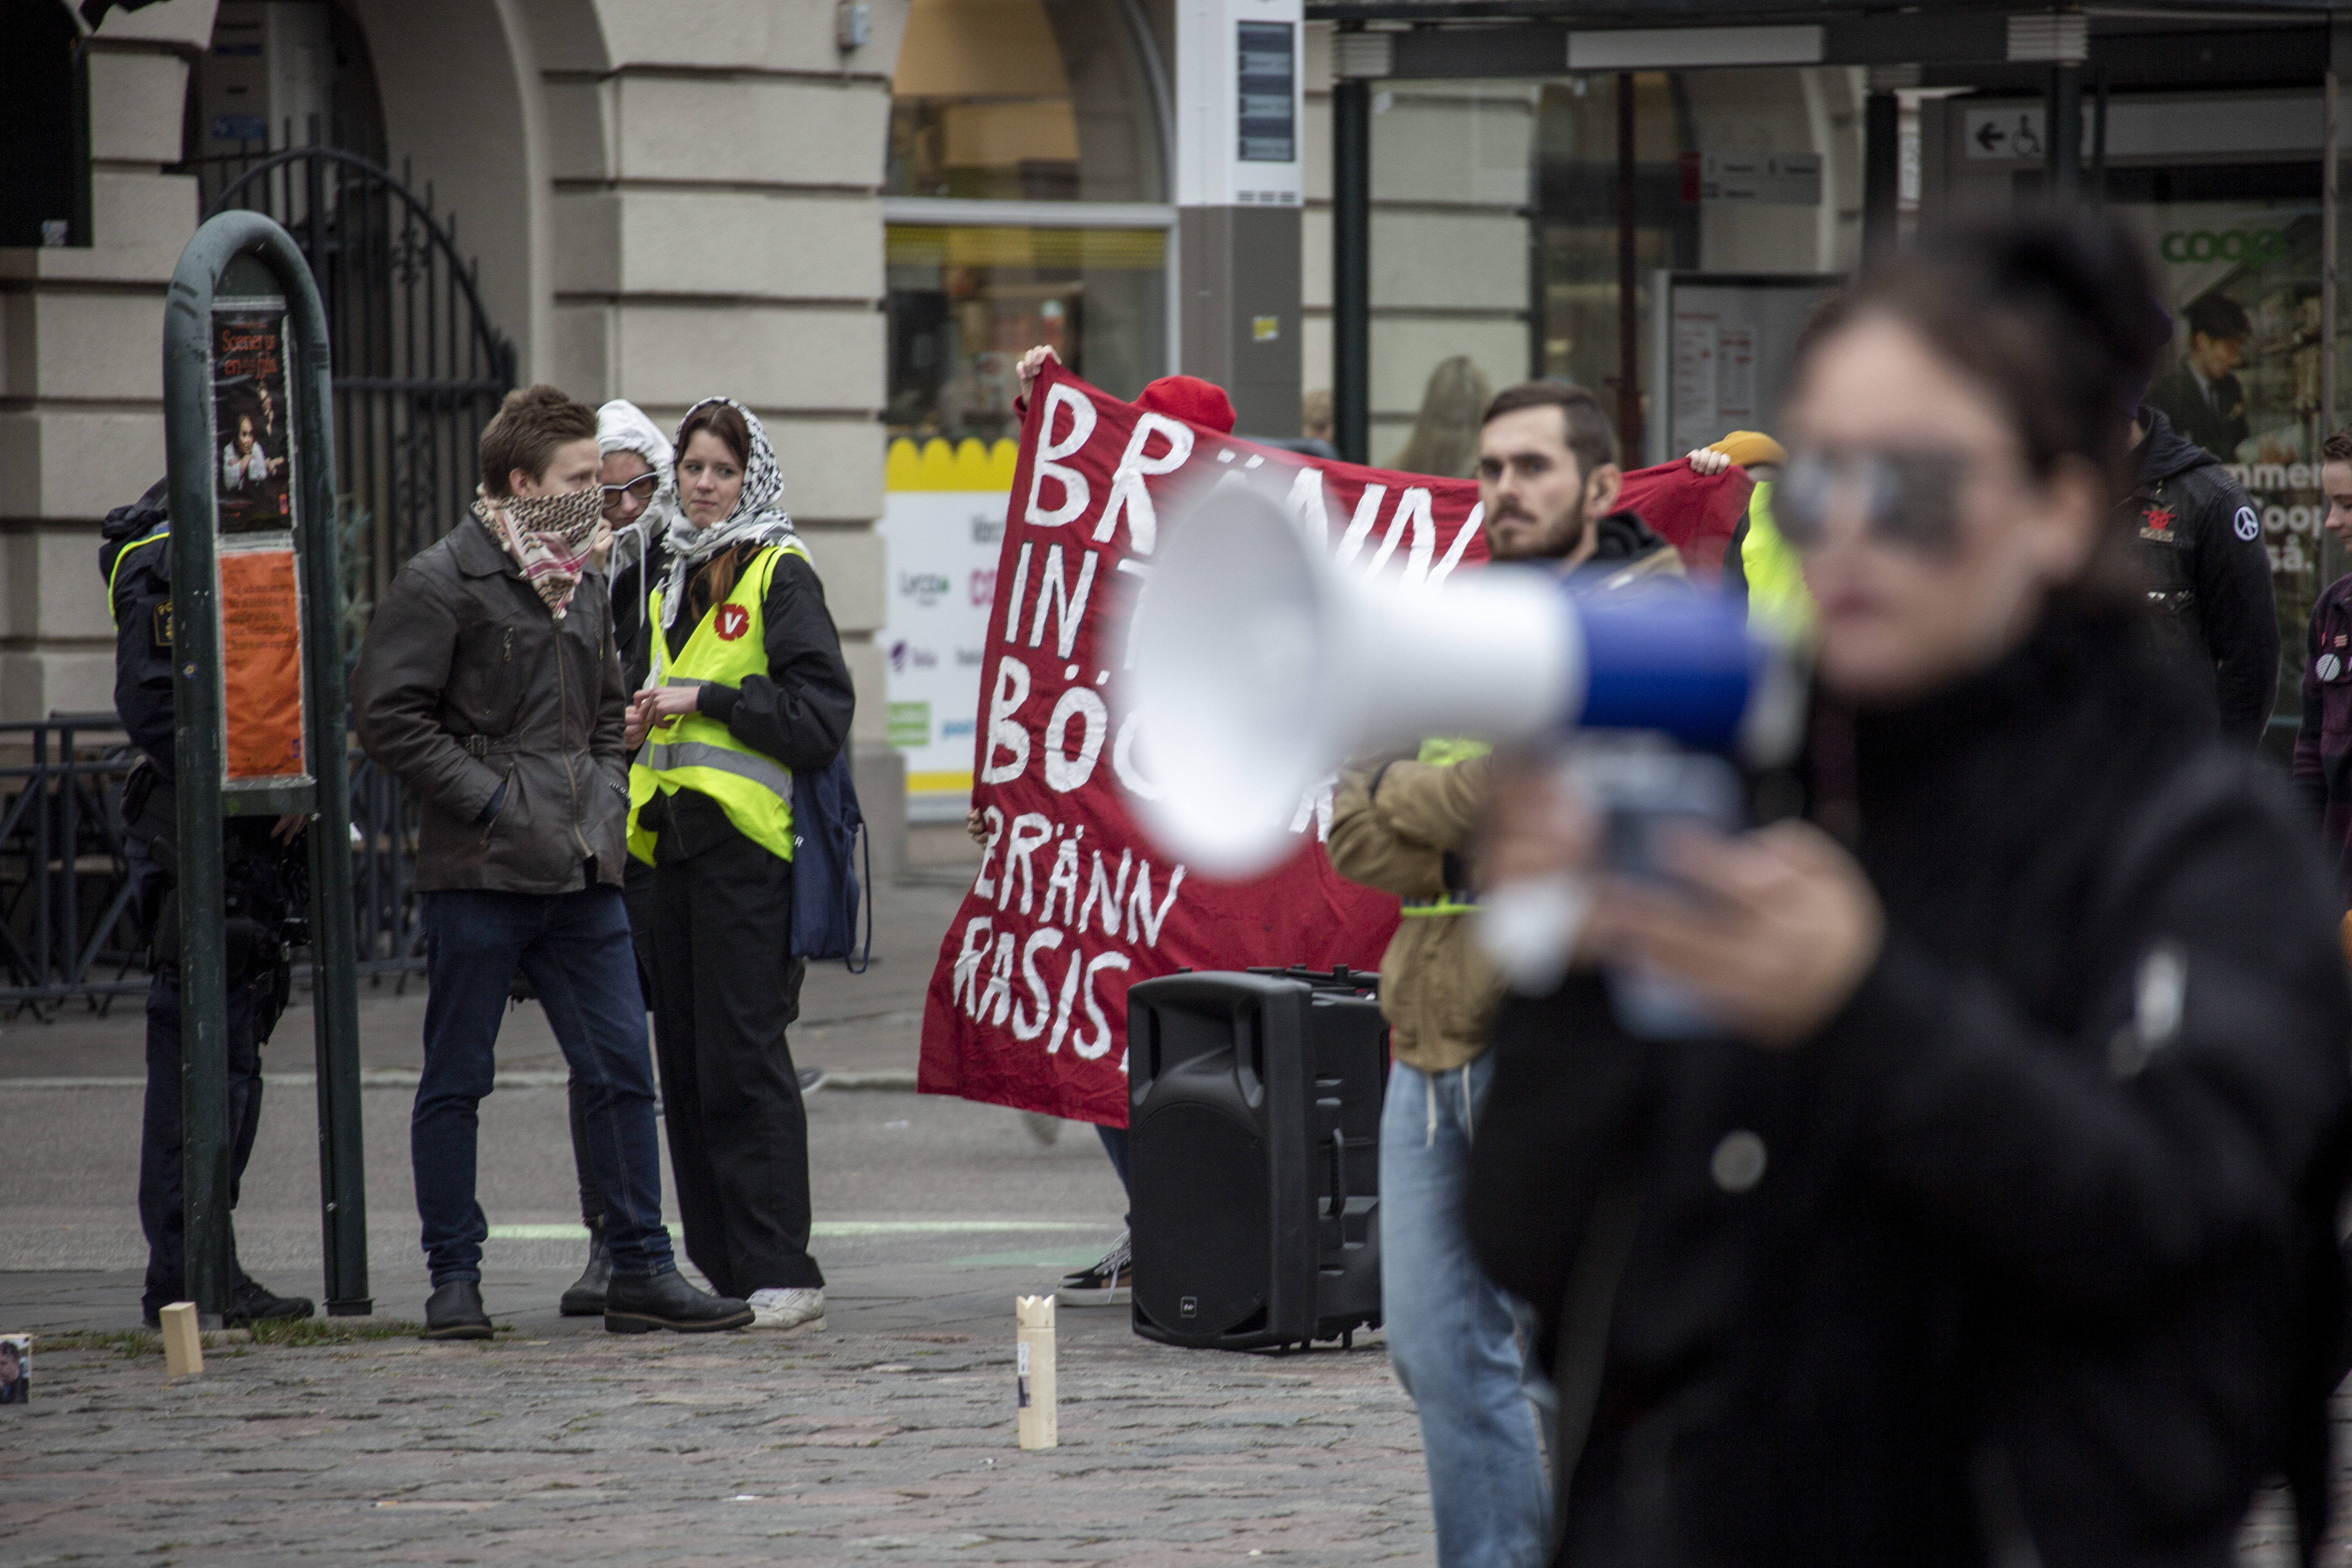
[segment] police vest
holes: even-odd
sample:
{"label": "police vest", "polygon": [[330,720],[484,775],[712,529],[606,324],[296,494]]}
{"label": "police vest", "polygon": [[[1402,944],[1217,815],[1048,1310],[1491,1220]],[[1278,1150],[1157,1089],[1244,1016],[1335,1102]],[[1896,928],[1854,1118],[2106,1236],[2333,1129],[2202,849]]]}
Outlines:
{"label": "police vest", "polygon": [[1801,557],[1777,527],[1771,506],[1773,483],[1760,480],[1753,487],[1747,531],[1742,542],[1740,563],[1748,587],[1749,616],[1789,637],[1810,643],[1814,631],[1816,609],[1802,576]]}
{"label": "police vest", "polygon": [[[782,859],[793,859],[793,773],[782,763],[736,740],[725,724],[697,710],[660,727],[650,733],[630,771],[629,848],[641,860],[653,863],[657,835],[641,825],[642,809],[657,791],[668,795],[682,788],[699,792],[718,803],[739,832]],[[676,658],[665,664],[667,642],[661,625],[662,594],[657,588],[650,597],[649,626],[655,658],[651,679],[664,686],[692,686],[713,683],[740,688],[747,677],[770,673],[765,647],[763,605],[777,561],[785,551],[809,561],[807,551],[795,541],[759,550],[728,594],[704,616]]]}
{"label": "police vest", "polygon": [[[1494,748],[1486,742],[1459,738],[1434,738],[1423,741],[1415,761],[1432,766],[1451,767],[1490,753]],[[1402,900],[1401,914],[1407,918],[1443,916],[1469,913],[1477,906],[1466,889],[1449,888],[1436,899]]]}

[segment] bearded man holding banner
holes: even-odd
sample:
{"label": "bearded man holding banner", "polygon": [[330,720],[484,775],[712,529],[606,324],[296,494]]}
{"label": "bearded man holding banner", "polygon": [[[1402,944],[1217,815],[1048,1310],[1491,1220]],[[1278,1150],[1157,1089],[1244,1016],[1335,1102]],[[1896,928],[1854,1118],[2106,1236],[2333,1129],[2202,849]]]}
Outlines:
{"label": "bearded man holding banner", "polygon": [[[1382,1305],[1392,1363],[1420,1415],[1440,1560],[1444,1568],[1521,1568],[1542,1559],[1549,1505],[1544,1463],[1514,1306],[1475,1259],[1462,1213],[1472,1142],[1493,1067],[1486,1048],[1505,984],[1471,937],[1476,875],[1466,858],[1486,808],[1489,748],[1469,741],[1431,738],[1413,755],[1362,759],[1340,775],[1328,850],[1339,875],[1401,898],[1403,917],[1381,960],[1380,994],[1394,1052],[1381,1130]],[[1505,390],[1485,410],[1477,463],[1485,538],[1492,561],[1550,564],[1602,593],[1684,577],[1679,552],[1631,510],[1615,510],[1622,478],[1612,427],[1589,392],[1554,383],[1529,383]]]}

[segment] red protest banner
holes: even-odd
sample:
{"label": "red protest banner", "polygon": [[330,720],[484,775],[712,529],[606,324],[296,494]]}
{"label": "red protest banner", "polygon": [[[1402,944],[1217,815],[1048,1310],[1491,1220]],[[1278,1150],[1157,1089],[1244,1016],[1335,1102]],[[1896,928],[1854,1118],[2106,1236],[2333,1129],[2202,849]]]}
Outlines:
{"label": "red protest banner", "polygon": [[[981,870],[943,938],[926,1001],[919,1089],[1114,1126],[1127,1122],[1126,991],[1133,982],[1175,972],[1293,964],[1375,969],[1399,918],[1396,900],[1339,878],[1322,847],[1332,813],[1329,780],[1301,799],[1291,825],[1298,850],[1274,873],[1244,883],[1218,882],[1170,859],[1135,822],[1133,805],[1152,791],[1118,679],[1137,592],[1149,578],[1164,506],[1229,471],[1250,473],[1283,497],[1302,526],[1328,540],[1339,570],[1433,584],[1486,560],[1476,484],[1312,459],[1234,438],[1118,400],[1050,364],[1033,389],[1009,503],[983,665],[972,795],[989,827]],[[1629,504],[1735,520],[1748,488],[1739,472],[1704,480],[1679,463],[1628,477]]]}

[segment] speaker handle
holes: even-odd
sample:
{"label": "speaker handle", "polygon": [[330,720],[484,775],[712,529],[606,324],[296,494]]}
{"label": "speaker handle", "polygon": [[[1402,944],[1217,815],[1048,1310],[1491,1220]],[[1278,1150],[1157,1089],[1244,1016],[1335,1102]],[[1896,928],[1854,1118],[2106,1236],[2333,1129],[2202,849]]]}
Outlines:
{"label": "speaker handle", "polygon": [[1347,1145],[1344,1131],[1336,1127],[1331,1133],[1332,1179],[1331,1216],[1342,1224],[1341,1243],[1345,1243],[1344,1218],[1349,1199],[1346,1168]]}

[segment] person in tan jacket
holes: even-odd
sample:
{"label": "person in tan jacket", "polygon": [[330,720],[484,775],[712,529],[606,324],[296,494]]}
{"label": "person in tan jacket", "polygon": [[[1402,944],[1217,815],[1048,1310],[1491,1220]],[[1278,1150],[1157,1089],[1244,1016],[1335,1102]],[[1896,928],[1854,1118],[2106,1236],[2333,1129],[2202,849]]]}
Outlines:
{"label": "person in tan jacket", "polygon": [[[1544,1559],[1549,1500],[1531,1393],[1543,1385],[1524,1363],[1515,1307],[1473,1258],[1462,1212],[1471,1144],[1489,1074],[1486,1042],[1505,986],[1472,937],[1477,877],[1471,855],[1488,792],[1488,750],[1478,742],[1436,738],[1410,752],[1360,759],[1342,773],[1336,792],[1328,853],[1341,876],[1398,896],[1404,917],[1381,962],[1380,994],[1393,1053],[1381,1134],[1383,1312],[1393,1365],[1420,1414],[1441,1568],[1525,1568]],[[1553,566],[1591,593],[1683,575],[1675,548],[1629,511],[1613,511],[1620,479],[1613,429],[1589,393],[1556,384],[1530,382],[1498,394],[1484,414],[1478,463],[1485,538],[1495,561]]]}

